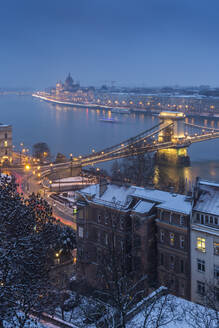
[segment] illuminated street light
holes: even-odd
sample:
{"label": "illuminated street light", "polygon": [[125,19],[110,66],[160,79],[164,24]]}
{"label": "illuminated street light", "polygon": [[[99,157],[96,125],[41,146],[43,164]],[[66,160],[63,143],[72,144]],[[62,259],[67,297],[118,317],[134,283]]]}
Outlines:
{"label": "illuminated street light", "polygon": [[28,164],[26,164],[25,167],[26,170],[30,170],[30,165]]}

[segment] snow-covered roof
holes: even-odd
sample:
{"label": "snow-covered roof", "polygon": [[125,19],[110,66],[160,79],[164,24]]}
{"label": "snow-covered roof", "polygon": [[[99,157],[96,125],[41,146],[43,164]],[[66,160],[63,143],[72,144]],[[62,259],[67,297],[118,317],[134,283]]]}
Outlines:
{"label": "snow-covered roof", "polygon": [[148,213],[150,211],[155,204],[155,203],[148,202],[146,201],[142,201],[140,200],[135,206],[133,209],[134,212],[139,213],[143,213],[141,214]]}
{"label": "snow-covered roof", "polygon": [[205,213],[208,213],[214,215],[219,215],[219,185],[218,183],[214,183],[202,180],[199,181],[199,185],[201,192],[201,193],[194,207],[194,210]]}
{"label": "snow-covered roof", "polygon": [[99,189],[99,184],[95,185],[92,185],[85,188],[79,192],[77,193],[82,194],[84,194],[89,196],[93,196],[92,201],[96,203],[118,208],[121,207],[125,207],[128,205],[129,201],[128,197],[132,191],[133,187],[118,186],[116,185],[111,184],[107,185],[107,188],[105,192],[100,196],[99,195],[100,187]]}
{"label": "snow-covered roof", "polygon": [[[110,204],[115,207],[127,207],[130,202],[131,198],[140,198],[140,199],[150,203],[155,203],[161,208],[186,214],[190,214],[192,207],[191,202],[188,202],[185,195],[175,194],[168,192],[149,188],[145,188],[133,186],[126,187],[109,184],[106,190],[103,195],[99,196],[99,185],[94,185],[87,187],[78,193],[84,195],[92,196],[92,202],[99,203],[107,205],[106,206]],[[146,206],[146,204],[142,204],[142,206]]]}

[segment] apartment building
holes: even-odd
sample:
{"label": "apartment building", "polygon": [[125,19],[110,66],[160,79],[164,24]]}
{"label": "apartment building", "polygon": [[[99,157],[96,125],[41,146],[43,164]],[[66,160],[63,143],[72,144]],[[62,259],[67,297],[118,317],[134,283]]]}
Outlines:
{"label": "apartment building", "polygon": [[[185,196],[148,188],[142,188],[134,186],[120,186],[109,184],[101,184],[87,187],[78,193],[77,237],[78,249],[78,254],[77,271],[78,275],[85,278],[88,283],[94,286],[98,284],[98,266],[101,265],[101,258],[100,254],[107,250],[108,246],[114,244],[118,253],[124,248],[126,254],[130,255],[130,271],[135,272],[135,280],[147,275],[149,284],[148,287],[153,285],[156,287],[163,284],[169,287],[169,283],[174,279],[174,285],[171,286],[175,294],[189,299],[190,295],[190,272],[189,249],[189,230],[188,226],[191,209],[191,200]],[[157,243],[157,238],[161,238],[162,232],[164,240]]]}
{"label": "apartment building", "polygon": [[219,184],[197,179],[194,191],[194,204],[191,222],[191,297],[192,301],[199,303],[206,302],[206,297],[212,297],[211,293],[214,293],[213,297],[216,302],[219,302]]}

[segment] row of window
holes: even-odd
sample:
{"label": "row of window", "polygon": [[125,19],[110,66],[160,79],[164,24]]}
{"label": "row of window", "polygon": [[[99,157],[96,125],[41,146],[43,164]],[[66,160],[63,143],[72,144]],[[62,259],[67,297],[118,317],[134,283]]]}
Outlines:
{"label": "row of window", "polygon": [[[206,269],[205,260],[197,259],[197,270],[200,272],[204,273]],[[214,266],[214,277],[217,279],[219,279],[219,266],[215,265]]]}
{"label": "row of window", "polygon": [[124,229],[125,217],[120,215],[119,217],[118,215],[112,216],[112,217],[107,214],[106,214],[102,216],[99,214],[97,218],[97,223],[102,224],[100,223],[108,225],[112,223],[112,225],[117,226],[119,225],[119,227],[122,231]]}
{"label": "row of window", "polygon": [[194,221],[199,223],[204,224],[219,225],[219,218],[214,216],[201,214],[199,213],[194,213],[193,217]]}
{"label": "row of window", "polygon": [[[170,246],[174,246],[175,244],[175,234],[173,233],[169,233],[168,237]],[[180,248],[184,249],[185,247],[185,236],[181,235],[179,239],[179,244]],[[162,229],[160,232],[160,242],[163,243],[164,243],[165,239],[165,233]]]}
{"label": "row of window", "polygon": [[[176,263],[175,256],[171,255],[169,256],[162,253],[160,253],[160,265],[164,266],[165,264],[165,258],[167,261],[169,257],[169,269],[174,270],[176,265]],[[181,259],[179,262],[179,272],[181,273],[185,273],[185,264],[184,260]]]}
{"label": "row of window", "polygon": [[[205,253],[206,251],[206,239],[202,237],[197,237],[196,240],[196,248],[197,250],[202,252]],[[214,253],[215,255],[219,255],[219,242],[214,241],[213,243]]]}
{"label": "row of window", "polygon": [[[166,219],[167,219],[170,224],[174,223],[175,220],[174,219],[174,213],[170,212],[165,212],[161,210],[160,213],[160,220],[162,221]],[[175,214],[175,215],[179,217],[179,220],[177,220],[180,226],[181,225],[185,225],[185,217],[183,215],[179,215]]]}

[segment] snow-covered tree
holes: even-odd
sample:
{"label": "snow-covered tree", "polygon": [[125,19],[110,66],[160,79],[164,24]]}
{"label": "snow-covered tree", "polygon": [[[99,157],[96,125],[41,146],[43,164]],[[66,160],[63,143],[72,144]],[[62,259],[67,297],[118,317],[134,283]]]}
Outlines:
{"label": "snow-covered tree", "polygon": [[50,274],[54,259],[54,249],[57,245],[59,239],[59,247],[72,247],[73,243],[61,242],[65,233],[65,228],[61,228],[54,219],[50,207],[45,200],[41,199],[38,195],[31,195],[28,199],[24,199],[17,193],[15,181],[5,178],[1,180],[0,191],[0,327],[3,326],[3,319],[11,320],[17,313],[22,313],[22,318],[19,322],[21,328],[24,324],[26,319],[32,311],[39,313],[53,306],[55,299],[53,296],[54,285],[51,283]]}

